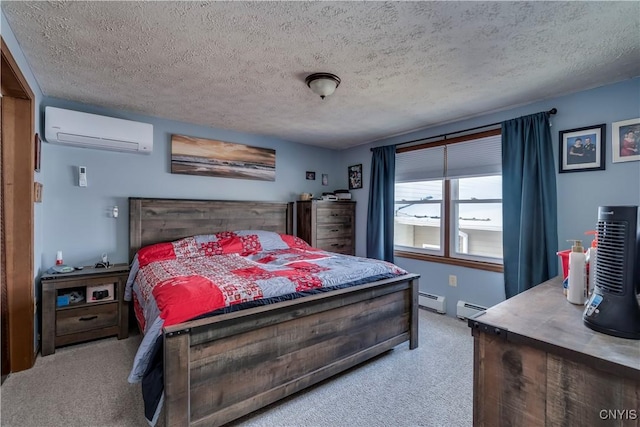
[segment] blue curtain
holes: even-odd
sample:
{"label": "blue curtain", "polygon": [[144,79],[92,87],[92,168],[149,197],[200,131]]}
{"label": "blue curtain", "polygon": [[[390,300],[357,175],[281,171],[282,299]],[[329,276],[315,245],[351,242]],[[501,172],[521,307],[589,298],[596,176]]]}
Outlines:
{"label": "blue curtain", "polygon": [[502,122],[502,171],[503,193],[503,248],[505,291],[507,299],[551,278],[558,274],[557,246],[557,202],[554,159],[552,141],[549,126],[549,112],[543,112]]}
{"label": "blue curtain", "polygon": [[396,149],[394,145],[390,146],[378,147],[373,149],[371,172],[370,189],[367,222],[367,257],[393,262],[394,245],[393,241],[394,221],[394,195],[395,173],[395,159]]}

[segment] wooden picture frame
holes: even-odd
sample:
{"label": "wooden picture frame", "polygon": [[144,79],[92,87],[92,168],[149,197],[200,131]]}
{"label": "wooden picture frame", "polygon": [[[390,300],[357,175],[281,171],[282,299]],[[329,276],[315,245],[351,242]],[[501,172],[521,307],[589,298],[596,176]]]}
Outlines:
{"label": "wooden picture frame", "polygon": [[640,118],[626,120],[612,123],[612,162],[616,163],[632,161],[640,161]]}
{"label": "wooden picture frame", "polygon": [[600,124],[591,126],[561,131],[559,133],[559,173],[601,170],[605,170],[605,164],[606,124]]}
{"label": "wooden picture frame", "polygon": [[362,164],[357,164],[348,167],[348,175],[349,189],[359,189],[363,187],[362,178]]}
{"label": "wooden picture frame", "polygon": [[306,180],[315,180],[315,172],[313,171],[306,171]]}
{"label": "wooden picture frame", "polygon": [[36,133],[34,139],[35,150],[34,151],[34,168],[35,172],[40,172],[41,166],[41,140],[38,133]]}

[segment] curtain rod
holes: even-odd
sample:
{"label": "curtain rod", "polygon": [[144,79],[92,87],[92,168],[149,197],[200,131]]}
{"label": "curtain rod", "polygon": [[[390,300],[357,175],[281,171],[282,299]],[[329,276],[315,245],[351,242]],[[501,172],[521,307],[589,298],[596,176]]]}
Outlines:
{"label": "curtain rod", "polygon": [[[479,126],[467,129],[448,133],[435,136],[427,137],[409,141],[401,143],[395,145],[396,147],[414,143],[431,139],[446,137],[452,135],[468,132],[474,130],[495,126],[500,124],[503,122],[496,122],[498,123],[486,124],[488,125]],[[556,108],[552,108],[551,110],[547,111],[550,115],[554,115],[558,112]],[[376,147],[370,149],[372,152],[374,148],[378,148]]]}

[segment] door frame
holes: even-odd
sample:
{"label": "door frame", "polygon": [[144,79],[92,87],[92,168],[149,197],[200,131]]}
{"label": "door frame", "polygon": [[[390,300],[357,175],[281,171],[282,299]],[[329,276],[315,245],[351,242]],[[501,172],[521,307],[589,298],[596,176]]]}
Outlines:
{"label": "door frame", "polygon": [[11,373],[31,368],[34,364],[37,352],[34,336],[34,317],[36,301],[34,297],[34,165],[35,147],[34,140],[35,118],[35,96],[1,35],[2,142],[2,191],[3,199],[2,214],[5,227],[4,240],[4,257],[6,264],[1,266],[6,273],[9,358]]}

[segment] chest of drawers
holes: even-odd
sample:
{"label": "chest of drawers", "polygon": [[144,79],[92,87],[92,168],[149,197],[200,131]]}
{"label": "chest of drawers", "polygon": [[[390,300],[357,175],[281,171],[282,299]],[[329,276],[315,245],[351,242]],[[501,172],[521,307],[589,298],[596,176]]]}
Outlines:
{"label": "chest of drawers", "polygon": [[350,255],[355,255],[355,210],[356,202],[352,201],[298,201],[296,206],[297,228],[297,236],[301,238],[314,247],[333,252]]}

